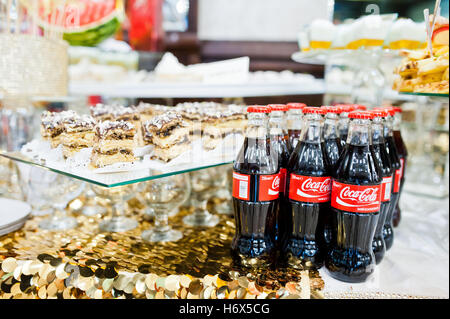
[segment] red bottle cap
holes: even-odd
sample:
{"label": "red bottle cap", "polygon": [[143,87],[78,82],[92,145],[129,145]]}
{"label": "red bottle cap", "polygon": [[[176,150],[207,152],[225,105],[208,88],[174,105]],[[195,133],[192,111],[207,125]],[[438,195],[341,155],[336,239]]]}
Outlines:
{"label": "red bottle cap", "polygon": [[283,104],[270,104],[266,106],[269,107],[270,107],[271,111],[286,111],[288,110],[288,106]]}
{"label": "red bottle cap", "polygon": [[363,110],[363,111],[367,110],[367,107],[363,105],[355,104],[354,106],[356,111],[357,110]]}
{"label": "red bottle cap", "polygon": [[379,107],[372,109],[375,110],[383,110],[387,112],[389,116],[393,116],[398,112],[393,108],[395,107],[387,106],[385,107]]}
{"label": "red bottle cap", "polygon": [[354,109],[351,104],[336,104],[335,107],[339,107],[341,109],[341,113],[344,112],[350,112],[354,110]]}
{"label": "red bottle cap", "polygon": [[304,109],[302,108],[307,107],[307,105],[303,103],[288,103],[287,105],[289,109]]}
{"label": "red bottle cap", "polygon": [[247,107],[247,112],[250,113],[270,113],[271,111],[270,107],[259,105],[252,105]]}
{"label": "red bottle cap", "polygon": [[385,110],[370,110],[372,111],[368,111],[372,113],[374,117],[386,117],[388,114],[389,113]]}
{"label": "red bottle cap", "polygon": [[308,114],[322,114],[322,115],[327,113],[326,109],[318,107],[306,107],[304,108],[303,109],[303,113]]}
{"label": "red bottle cap", "polygon": [[352,119],[373,119],[374,117],[374,116],[371,112],[367,111],[353,111],[349,113],[348,117]]}
{"label": "red bottle cap", "polygon": [[321,108],[325,109],[327,113],[332,113],[339,114],[343,112],[341,107],[337,106],[321,106]]}

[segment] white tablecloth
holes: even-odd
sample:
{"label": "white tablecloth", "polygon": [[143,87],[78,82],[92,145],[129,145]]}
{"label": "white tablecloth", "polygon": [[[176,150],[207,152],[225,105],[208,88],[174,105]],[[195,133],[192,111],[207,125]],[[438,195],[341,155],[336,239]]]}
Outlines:
{"label": "white tablecloth", "polygon": [[343,283],[332,278],[327,273],[323,266],[320,271],[325,283],[324,293],[328,297],[379,297],[383,298],[396,297],[428,297],[449,298],[449,199],[433,199],[403,192],[401,199],[402,219],[399,227],[394,228],[394,245],[386,254],[383,260],[377,267],[371,278],[363,284],[353,284]]}

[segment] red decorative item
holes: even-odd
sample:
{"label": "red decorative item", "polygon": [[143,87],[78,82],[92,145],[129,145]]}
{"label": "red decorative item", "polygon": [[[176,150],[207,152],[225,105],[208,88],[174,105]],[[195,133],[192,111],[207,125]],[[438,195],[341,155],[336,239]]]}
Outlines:
{"label": "red decorative item", "polygon": [[161,51],[163,42],[164,34],[162,24],[163,20],[162,13],[162,8],[163,0],[127,0],[127,13],[129,21],[129,42],[133,49],[147,51]]}

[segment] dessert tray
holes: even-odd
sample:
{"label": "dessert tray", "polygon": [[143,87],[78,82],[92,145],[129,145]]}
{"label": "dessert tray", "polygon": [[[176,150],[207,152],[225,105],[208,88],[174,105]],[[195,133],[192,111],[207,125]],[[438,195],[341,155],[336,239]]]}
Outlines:
{"label": "dessert tray", "polygon": [[[93,168],[89,166],[92,148],[85,148],[69,159],[64,159],[62,155],[62,146],[52,149],[49,142],[37,139],[25,145],[20,152],[0,152],[1,156],[26,164],[45,168],[57,173],[61,174],[104,187],[116,187],[188,172],[232,163],[243,142],[243,136],[239,134],[228,135],[214,150],[206,150],[202,148],[200,140],[192,143],[187,151],[168,162],[151,159],[153,151],[151,147],[136,148],[135,152],[139,160],[134,162],[126,163],[117,163],[100,168]],[[21,170],[30,169],[21,164]],[[232,147],[225,147],[231,143]]]}
{"label": "dessert tray", "polygon": [[[182,103],[176,107],[172,107],[142,103],[137,106],[129,107],[99,104],[90,108],[91,115],[77,113],[71,110],[60,112],[44,112],[41,116],[40,137],[22,146],[19,151],[11,152],[0,151],[0,155],[27,164],[43,167],[61,174],[106,187],[114,187],[230,163],[234,160],[244,141],[243,132],[246,125],[246,116],[240,105],[224,105],[217,103],[203,102],[201,103]],[[29,167],[19,165],[20,173],[26,175]]]}

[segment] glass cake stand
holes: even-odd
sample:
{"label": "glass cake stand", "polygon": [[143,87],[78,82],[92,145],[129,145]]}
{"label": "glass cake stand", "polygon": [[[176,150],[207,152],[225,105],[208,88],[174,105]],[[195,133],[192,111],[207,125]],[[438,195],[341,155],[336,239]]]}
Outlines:
{"label": "glass cake stand", "polygon": [[41,167],[57,173],[99,186],[111,188],[133,184],[165,177],[177,174],[181,174],[198,170],[229,164],[233,162],[234,156],[203,162],[194,161],[189,163],[185,163],[158,170],[149,168],[139,169],[133,169],[125,171],[121,171],[106,173],[97,173],[93,170],[89,168],[80,168],[74,169],[66,167],[62,165],[49,164],[44,161],[37,159],[30,158],[19,152],[7,152],[0,149],[0,156],[29,165]]}

